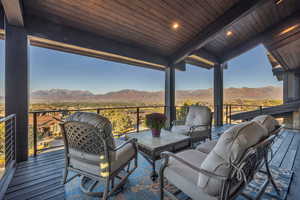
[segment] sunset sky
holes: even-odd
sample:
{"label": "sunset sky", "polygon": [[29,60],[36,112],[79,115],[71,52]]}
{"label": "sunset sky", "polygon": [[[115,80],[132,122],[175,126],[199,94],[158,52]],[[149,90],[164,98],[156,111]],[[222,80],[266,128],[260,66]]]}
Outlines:
{"label": "sunset sky", "polygon": [[[131,89],[153,91],[164,90],[164,72],[138,67],[77,55],[36,47],[30,47],[30,87],[31,91],[55,88],[61,89],[84,90],[88,90],[94,93],[103,93],[125,89]],[[259,87],[271,85],[277,86],[281,86],[283,82],[278,82],[272,74],[270,65],[265,52],[266,50],[261,46],[259,46],[235,59],[231,60],[228,64],[228,68],[224,73],[224,87]],[[176,71],[176,89],[181,90],[200,89],[204,89],[213,87],[213,71],[200,68],[188,65],[186,72]],[[1,84],[0,95],[3,96],[4,70],[4,41],[0,41],[0,58],[2,58],[0,64],[0,82]]]}

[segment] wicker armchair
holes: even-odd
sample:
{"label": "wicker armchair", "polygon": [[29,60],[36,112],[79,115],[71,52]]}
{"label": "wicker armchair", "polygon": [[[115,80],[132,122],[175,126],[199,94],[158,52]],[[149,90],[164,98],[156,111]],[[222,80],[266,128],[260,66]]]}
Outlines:
{"label": "wicker armchair", "polygon": [[[112,135],[112,130],[110,121],[106,118],[94,113],[77,112],[68,117],[64,122],[60,124],[65,144],[65,159],[64,184],[71,180],[76,176],[80,176],[81,181],[80,186],[83,192],[89,195],[102,197],[102,199],[106,199],[122,187],[129,176],[137,167],[137,148],[134,140],[129,140],[117,147],[116,146],[115,141]],[[100,183],[104,184],[104,188],[103,192],[93,192],[93,189]],[[67,181],[68,171],[72,171],[77,174]],[[118,181],[118,185],[114,186],[114,182],[117,177]],[[135,164],[130,167],[131,161]],[[124,172],[121,177],[120,171]]]}
{"label": "wicker armchair", "polygon": [[204,106],[189,106],[188,111],[188,113],[185,120],[176,120],[172,122],[172,127],[171,131],[179,133],[190,136],[193,143],[195,143],[206,139],[207,138],[211,139],[212,117],[212,113],[210,109],[208,107]]}
{"label": "wicker armchair", "polygon": [[[280,193],[272,178],[268,164],[268,154],[275,137],[275,135],[264,137],[264,130],[260,130],[259,126],[253,122],[248,122],[248,123],[235,128],[232,133],[245,129],[249,129],[244,132],[248,132],[250,131],[256,135],[255,137],[251,136],[251,140],[243,140],[244,147],[240,148],[241,140],[246,134],[241,137],[240,138],[237,146],[234,142],[227,143],[231,137],[229,134],[223,138],[223,144],[218,144],[212,153],[206,154],[196,150],[188,150],[175,154],[168,152],[163,152],[161,155],[164,160],[164,162],[160,170],[160,199],[164,199],[165,194],[174,200],[177,199],[173,194],[165,189],[164,186],[165,179],[187,195],[192,199],[215,200],[221,199],[222,200],[233,199],[239,195],[243,195],[248,199],[252,198],[242,192],[244,188],[253,178],[255,173],[260,170],[263,164],[265,164],[266,171],[262,171],[267,175],[268,178],[263,185],[261,190],[257,196],[261,196],[269,182],[273,185],[279,196]],[[251,141],[255,144],[247,148],[247,141]],[[254,130],[258,131],[256,133],[252,132]],[[217,152],[216,156],[213,154]]]}

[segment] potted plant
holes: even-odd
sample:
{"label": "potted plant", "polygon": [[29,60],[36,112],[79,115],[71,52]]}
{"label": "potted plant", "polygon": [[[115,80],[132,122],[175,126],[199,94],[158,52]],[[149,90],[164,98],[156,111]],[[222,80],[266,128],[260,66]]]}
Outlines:
{"label": "potted plant", "polygon": [[164,127],[166,120],[166,116],[164,114],[158,113],[154,113],[146,115],[146,126],[152,130],[152,136],[155,137],[160,137],[160,133],[162,128]]}

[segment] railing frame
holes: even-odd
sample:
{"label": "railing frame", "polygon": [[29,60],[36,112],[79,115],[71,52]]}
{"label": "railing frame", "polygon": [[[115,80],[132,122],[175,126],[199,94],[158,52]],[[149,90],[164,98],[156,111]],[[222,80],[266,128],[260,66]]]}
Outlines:
{"label": "railing frame", "polygon": [[[0,123],[5,123],[5,150],[4,148],[5,154],[5,170],[3,175],[0,180],[0,199],[3,199],[8,186],[12,179],[16,168],[16,144],[15,146],[16,138],[16,116],[15,114],[11,114],[11,115],[4,117],[0,119]],[[7,131],[7,125],[9,121],[13,121],[14,122],[10,123],[10,127]],[[7,149],[8,142],[10,146],[9,145]],[[10,135],[7,134],[12,134]]]}
{"label": "railing frame", "polygon": [[[38,117],[40,114],[49,113],[55,113],[70,112],[89,111],[96,111],[97,114],[100,114],[101,111],[108,110],[121,110],[136,109],[136,129],[138,133],[140,130],[140,117],[141,109],[154,108],[164,108],[164,114],[166,110],[166,106],[160,105],[156,105],[158,106],[133,106],[113,107],[105,107],[97,108],[77,109],[67,109],[59,110],[33,111],[29,112],[29,114],[33,114],[33,155],[34,157],[38,155],[37,154],[41,150],[37,149],[37,135],[38,121]],[[55,146],[57,147],[49,148],[44,148],[43,151],[51,149],[61,147],[59,146]]]}

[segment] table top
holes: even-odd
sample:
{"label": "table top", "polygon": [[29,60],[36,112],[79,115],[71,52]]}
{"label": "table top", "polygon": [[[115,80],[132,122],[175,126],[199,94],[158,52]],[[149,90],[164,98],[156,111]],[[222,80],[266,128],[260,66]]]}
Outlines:
{"label": "table top", "polygon": [[141,131],[137,133],[133,133],[126,136],[129,138],[136,138],[137,140],[138,145],[144,146],[144,147],[152,150],[173,144],[183,142],[185,142],[190,139],[190,138],[191,137],[180,134],[162,129],[160,137],[153,137],[152,134],[151,130]]}

